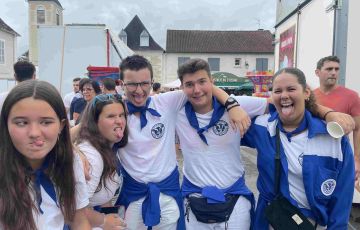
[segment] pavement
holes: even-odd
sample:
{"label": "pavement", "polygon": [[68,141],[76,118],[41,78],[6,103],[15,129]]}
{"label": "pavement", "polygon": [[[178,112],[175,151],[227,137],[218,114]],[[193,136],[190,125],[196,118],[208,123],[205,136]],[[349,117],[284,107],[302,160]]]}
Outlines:
{"label": "pavement", "polygon": [[[258,171],[256,166],[257,158],[257,151],[254,149],[249,148],[245,147],[241,147],[241,156],[243,161],[245,165],[245,175],[246,183],[252,192],[253,192],[256,199],[258,198],[259,193],[256,187],[256,182],[258,175]],[[359,204],[357,208],[353,208],[348,226],[348,230],[360,230],[360,204]],[[182,169],[182,161],[183,163],[182,157],[181,150],[177,150],[177,158],[179,166],[179,169]],[[181,176],[180,179],[182,182],[182,173],[180,172]],[[359,222],[355,222],[355,220],[359,221]]]}

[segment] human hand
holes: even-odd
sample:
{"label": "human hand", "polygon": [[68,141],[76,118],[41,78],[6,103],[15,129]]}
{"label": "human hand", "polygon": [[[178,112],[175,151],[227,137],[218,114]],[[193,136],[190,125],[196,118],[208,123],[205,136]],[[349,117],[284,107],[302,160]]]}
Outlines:
{"label": "human hand", "polygon": [[345,134],[349,134],[351,132],[355,129],[355,122],[353,118],[349,115],[344,113],[336,112],[329,112],[326,117],[326,121],[327,123],[333,121],[338,123],[343,129],[345,133]]}
{"label": "human hand", "polygon": [[122,230],[126,229],[126,224],[124,220],[120,218],[117,214],[108,214],[104,216],[104,222],[102,226],[101,227],[105,230]]}
{"label": "human hand", "polygon": [[241,137],[246,133],[251,124],[251,120],[247,113],[239,106],[234,106],[236,107],[233,107],[228,111],[229,115],[230,124],[234,130],[239,129]]}

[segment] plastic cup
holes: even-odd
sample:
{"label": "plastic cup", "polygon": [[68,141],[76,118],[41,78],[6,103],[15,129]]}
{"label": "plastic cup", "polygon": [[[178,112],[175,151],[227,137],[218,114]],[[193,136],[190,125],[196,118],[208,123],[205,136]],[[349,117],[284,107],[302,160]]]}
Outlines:
{"label": "plastic cup", "polygon": [[336,122],[329,122],[326,127],[329,134],[334,138],[340,138],[345,134],[343,128]]}

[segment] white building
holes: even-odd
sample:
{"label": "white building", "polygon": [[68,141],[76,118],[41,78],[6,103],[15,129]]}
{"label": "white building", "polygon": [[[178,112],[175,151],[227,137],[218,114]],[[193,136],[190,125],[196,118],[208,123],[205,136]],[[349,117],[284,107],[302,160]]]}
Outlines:
{"label": "white building", "polygon": [[[316,63],[320,58],[331,55],[337,55],[341,61],[341,67],[339,83],[360,93],[360,80],[357,66],[359,62],[358,57],[360,49],[360,34],[357,29],[360,18],[358,11],[360,8],[360,1],[356,0],[339,0],[335,1],[329,0],[278,0],[277,5],[277,20],[275,36],[275,68],[276,70],[285,65],[297,67],[304,71],[310,85],[314,88],[319,87],[319,81],[314,72],[316,67]],[[285,60],[293,60],[291,62]]]}
{"label": "white building", "polygon": [[15,85],[15,80],[13,76],[14,72],[13,70],[13,66],[16,60],[17,37],[21,36],[9,26],[0,18],[0,92],[6,91],[11,88]]}
{"label": "white building", "polygon": [[208,61],[212,72],[227,72],[243,78],[248,71],[261,71],[274,70],[274,48],[272,44],[273,36],[270,31],[265,30],[249,31],[214,31],[192,30],[167,30],[166,52],[164,70],[166,78],[165,82],[170,82],[177,79],[177,67],[190,58],[201,58]]}

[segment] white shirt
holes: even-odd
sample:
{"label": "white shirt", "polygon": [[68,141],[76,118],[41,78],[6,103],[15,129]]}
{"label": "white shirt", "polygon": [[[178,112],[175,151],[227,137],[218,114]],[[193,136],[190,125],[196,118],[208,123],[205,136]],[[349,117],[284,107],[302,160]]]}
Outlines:
{"label": "white shirt", "polygon": [[[183,173],[190,182],[200,187],[210,186],[215,186],[219,188],[225,188],[229,187],[237,181],[244,173],[244,166],[240,154],[240,131],[234,132],[229,122],[229,117],[226,109],[224,115],[219,119],[218,123],[203,133],[207,140],[208,145],[201,140],[195,129],[191,127],[185,113],[185,107],[179,112],[176,128],[180,140],[182,152],[184,160],[183,165]],[[263,114],[265,112],[267,105],[266,99],[262,98],[249,97],[241,96],[236,98],[243,109],[252,117]],[[200,128],[209,124],[213,110],[205,114],[196,114]]]}
{"label": "white shirt", "polygon": [[[39,212],[33,211],[33,215],[36,225],[39,230],[49,230],[47,229],[56,230],[63,230],[64,222],[64,217],[59,207],[57,207],[55,203],[52,199],[47,193],[41,185],[41,192],[42,202],[40,206],[44,213],[42,214]],[[83,166],[80,157],[76,154],[74,154],[74,165],[75,187],[76,209],[81,209],[85,207],[89,204],[87,193],[87,189],[83,171]],[[33,197],[35,205],[37,200]]]}
{"label": "white shirt", "polygon": [[303,208],[310,209],[310,206],[307,199],[303,181],[302,170],[302,161],[305,150],[306,150],[307,142],[308,130],[299,134],[291,137],[291,142],[289,142],[285,134],[280,132],[281,143],[282,143],[287,160],[288,164],[288,177],[290,196],[298,203],[299,207]]}
{"label": "white shirt", "polygon": [[175,146],[175,125],[178,112],[183,106],[187,100],[185,95],[181,90],[162,94],[160,94],[153,96],[149,107],[154,109],[160,113],[161,117],[154,116],[147,112],[146,111],[147,124],[142,130],[140,126],[140,118],[135,116],[134,114],[128,116],[128,121],[129,135],[128,144],[124,147],[120,149],[120,155],[119,155],[122,165],[127,172],[136,180],[143,183],[154,182],[158,182],[168,177],[177,165]]}
{"label": "white shirt", "polygon": [[69,108],[70,110],[71,103],[76,93],[75,92],[71,92],[65,95],[63,100],[65,107],[68,111],[67,114],[69,119],[70,117],[70,113]]}
{"label": "white shirt", "polygon": [[90,206],[102,205],[108,202],[113,200],[119,194],[115,194],[118,190],[122,184],[122,179],[115,171],[115,173],[112,179],[108,178],[106,180],[106,189],[103,184],[99,192],[95,192],[98,186],[101,181],[100,180],[104,167],[104,163],[100,153],[87,141],[85,141],[77,145],[80,150],[86,157],[90,165],[90,180],[87,181],[87,193],[89,198]]}

